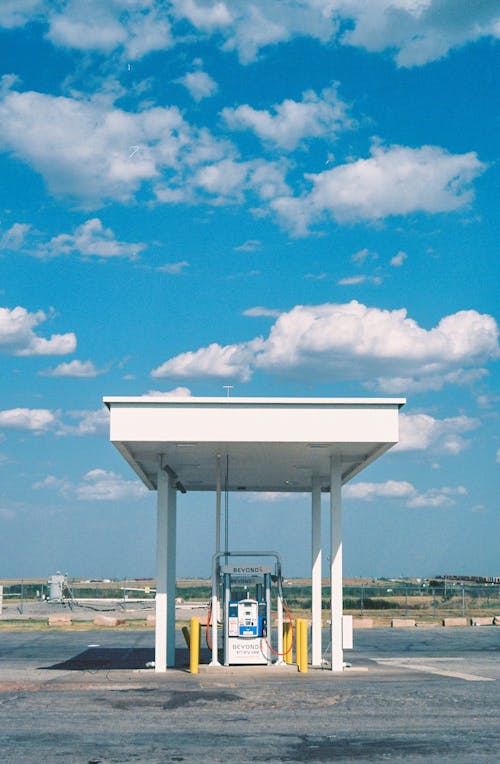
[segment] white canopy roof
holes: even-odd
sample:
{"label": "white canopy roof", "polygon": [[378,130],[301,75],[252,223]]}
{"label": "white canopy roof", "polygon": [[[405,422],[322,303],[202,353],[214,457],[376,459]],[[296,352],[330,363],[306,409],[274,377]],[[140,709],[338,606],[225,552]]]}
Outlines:
{"label": "white canopy roof", "polygon": [[325,490],[329,489],[330,455],[340,455],[342,462],[342,482],[347,481],[398,442],[398,410],[406,401],[402,398],[213,398],[145,396],[141,397],[105,397],[104,402],[111,411],[110,439],[142,480],[152,490],[156,489],[159,455],[163,455],[163,462],[175,475],[180,489],[190,491],[212,491],[216,489],[216,459],[221,456],[224,477],[228,465],[227,488],[232,491],[309,491],[313,474],[320,477]]}

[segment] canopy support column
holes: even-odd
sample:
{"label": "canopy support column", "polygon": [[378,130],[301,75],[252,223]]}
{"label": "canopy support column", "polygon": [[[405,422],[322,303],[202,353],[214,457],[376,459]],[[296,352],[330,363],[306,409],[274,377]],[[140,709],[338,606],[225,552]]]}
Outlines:
{"label": "canopy support column", "polygon": [[332,456],[330,466],[330,576],[331,598],[331,639],[332,671],[343,671],[342,621],[343,609],[342,532],[341,514],[342,510],[341,503],[341,456]]}
{"label": "canopy support column", "polygon": [[157,479],[157,548],[156,571],[156,617],[155,640],[155,672],[165,672],[167,667],[175,667],[175,598],[176,576],[176,487],[171,472],[163,463],[163,457],[160,457]]}
{"label": "canopy support column", "polygon": [[313,476],[312,481],[311,531],[312,565],[311,577],[312,587],[312,664],[313,667],[320,667],[322,658],[321,620],[322,590],[322,560],[321,537],[321,481],[319,476]]}

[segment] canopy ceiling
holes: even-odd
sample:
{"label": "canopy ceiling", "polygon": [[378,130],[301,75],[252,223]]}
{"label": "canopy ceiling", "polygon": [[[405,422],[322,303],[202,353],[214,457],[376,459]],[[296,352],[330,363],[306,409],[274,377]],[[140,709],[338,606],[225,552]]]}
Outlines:
{"label": "canopy ceiling", "polygon": [[339,455],[342,463],[342,480],[346,482],[398,442],[398,412],[406,399],[340,398],[177,398],[145,397],[105,397],[104,402],[110,410],[110,439],[148,488],[155,490],[160,456],[176,478],[178,487],[187,491],[214,491],[216,487],[216,462],[220,456],[222,487],[232,491],[307,491],[311,489],[312,475],[319,476],[324,490],[329,488],[330,456]]}

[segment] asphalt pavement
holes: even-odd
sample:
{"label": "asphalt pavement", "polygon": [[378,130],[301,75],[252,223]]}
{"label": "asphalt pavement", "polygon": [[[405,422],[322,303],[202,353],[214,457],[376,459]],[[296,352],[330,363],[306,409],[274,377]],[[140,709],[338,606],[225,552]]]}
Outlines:
{"label": "asphalt pavement", "polygon": [[212,669],[203,665],[198,676],[187,673],[187,655],[179,634],[178,667],[160,676],[145,667],[153,658],[153,631],[0,632],[0,759],[1,763],[52,762],[96,764],[112,762],[318,762],[456,762],[493,764],[500,760],[500,627],[473,628],[377,629],[355,632],[355,649],[344,654],[352,667],[339,674],[320,668],[300,675],[294,667]]}

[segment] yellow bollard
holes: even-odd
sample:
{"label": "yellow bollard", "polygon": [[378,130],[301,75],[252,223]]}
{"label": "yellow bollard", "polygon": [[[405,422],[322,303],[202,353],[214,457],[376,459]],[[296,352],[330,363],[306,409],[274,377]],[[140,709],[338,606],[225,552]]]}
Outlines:
{"label": "yellow bollard", "polygon": [[189,650],[190,646],[190,635],[189,630],[187,626],[183,626],[181,630],[182,630],[183,635],[188,648]]}
{"label": "yellow bollard", "polygon": [[199,670],[200,648],[200,633],[201,629],[199,619],[193,616],[190,620],[190,672],[193,674],[197,674]]}
{"label": "yellow bollard", "polygon": [[307,673],[308,669],[308,655],[307,632],[307,621],[304,619],[297,619],[296,624],[296,661],[299,672],[303,673]]}
{"label": "yellow bollard", "polygon": [[300,625],[302,619],[297,618],[295,621],[295,653],[296,663],[298,671],[300,671],[301,651],[300,646],[302,634]]}
{"label": "yellow bollard", "polygon": [[300,641],[301,659],[301,664],[300,671],[303,673],[307,673],[308,669],[308,625],[307,620],[301,618],[301,637]]}
{"label": "yellow bollard", "polygon": [[292,634],[293,636],[292,623],[289,621],[283,623],[283,645],[284,659],[285,663],[289,664],[293,664],[292,647]]}

